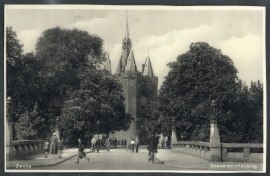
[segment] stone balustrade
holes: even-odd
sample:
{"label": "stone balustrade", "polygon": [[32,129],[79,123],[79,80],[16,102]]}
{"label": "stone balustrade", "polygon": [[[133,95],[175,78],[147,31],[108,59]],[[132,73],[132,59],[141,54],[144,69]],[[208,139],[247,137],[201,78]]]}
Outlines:
{"label": "stone balustrade", "polygon": [[12,144],[13,148],[12,149],[12,159],[25,159],[29,158],[32,154],[41,153],[45,152],[44,151],[43,148],[43,144],[47,141],[45,140],[22,140],[18,141],[13,141]]}
{"label": "stone balustrade", "polygon": [[[222,149],[222,160],[225,161],[234,161],[255,162],[263,162],[263,144],[253,143],[221,143]],[[261,152],[254,153],[256,152],[251,153],[251,149],[253,148],[260,149],[261,151]],[[229,151],[234,149],[239,149],[242,151],[233,152],[235,151]]]}
{"label": "stone balustrade", "polygon": [[[198,157],[205,159],[209,161],[212,161],[211,157],[213,157],[212,150],[214,148],[220,148],[222,152],[220,155],[221,155],[221,161],[227,162],[231,161],[235,161],[256,162],[262,162],[263,158],[263,153],[251,153],[251,148],[263,149],[263,144],[238,143],[222,143],[219,145],[210,145],[212,144],[207,142],[185,141],[176,141],[178,142],[173,142],[171,145],[172,149],[171,147],[172,152],[178,152]],[[243,149],[243,152],[228,152],[228,149],[234,149],[237,148]]]}
{"label": "stone balustrade", "polygon": [[199,157],[204,159],[209,160],[210,156],[210,143],[205,142],[187,141],[179,141],[171,144],[171,145],[172,152],[178,152],[182,153]]}

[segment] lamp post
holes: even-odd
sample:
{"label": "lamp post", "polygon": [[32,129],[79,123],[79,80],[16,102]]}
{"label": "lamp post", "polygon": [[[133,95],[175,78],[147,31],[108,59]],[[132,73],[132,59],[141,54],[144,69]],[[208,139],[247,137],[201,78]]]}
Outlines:
{"label": "lamp post", "polygon": [[10,160],[13,154],[13,125],[12,127],[13,119],[13,102],[11,97],[8,97],[6,103],[6,152],[7,160]]}
{"label": "lamp post", "polygon": [[98,127],[98,137],[97,146],[98,144],[97,149],[97,153],[99,153],[99,144],[100,146],[99,137],[99,123],[100,125],[99,119],[97,123]]}

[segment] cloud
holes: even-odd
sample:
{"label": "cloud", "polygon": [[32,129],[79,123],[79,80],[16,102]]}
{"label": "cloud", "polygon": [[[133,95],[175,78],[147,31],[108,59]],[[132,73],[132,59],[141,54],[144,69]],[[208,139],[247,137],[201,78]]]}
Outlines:
{"label": "cloud", "polygon": [[[251,81],[263,80],[263,35],[257,35],[249,34],[243,37],[224,37],[224,35],[229,36],[230,31],[224,30],[222,33],[218,27],[218,23],[214,23],[211,25],[202,25],[197,28],[169,32],[163,35],[150,35],[142,38],[133,44],[133,49],[136,61],[137,67],[141,72],[141,65],[144,63],[147,56],[147,48],[150,48],[149,54],[155,75],[159,77],[159,89],[165,77],[168,74],[169,70],[167,63],[175,61],[178,55],[186,53],[189,49],[190,44],[196,42],[207,42],[211,46],[222,50],[223,54],[228,55],[233,61],[235,66],[239,72],[239,78],[246,81],[248,85]],[[110,52],[112,63],[117,63],[112,65],[113,72],[115,72],[121,53],[121,42]]]}
{"label": "cloud", "polygon": [[23,30],[18,33],[18,38],[20,41],[24,46],[23,48],[24,52],[25,53],[34,51],[35,46],[38,38],[41,34],[41,31],[37,30]]}

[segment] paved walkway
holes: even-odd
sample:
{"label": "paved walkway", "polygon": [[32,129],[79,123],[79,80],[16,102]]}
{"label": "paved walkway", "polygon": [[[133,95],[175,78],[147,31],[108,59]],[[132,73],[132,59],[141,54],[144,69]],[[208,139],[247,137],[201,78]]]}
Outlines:
{"label": "paved walkway", "polygon": [[[218,162],[212,163],[206,160],[196,157],[179,153],[174,153],[167,149],[159,149],[157,154],[155,154],[156,160],[155,160],[157,164],[163,164],[170,167],[174,168],[179,168],[179,170],[185,170],[189,171],[191,170],[226,171],[263,171],[263,163],[255,163],[233,162]],[[42,171],[42,167],[55,166],[64,162],[73,157],[77,156],[77,148],[73,148],[71,149],[67,149],[63,150],[62,158],[57,158],[53,159],[51,154],[46,159],[43,154],[33,155],[30,159],[26,160],[6,161],[6,169],[14,169],[21,166],[28,164],[28,168],[30,164],[32,168],[33,167],[39,167]],[[85,149],[87,154],[93,151],[90,149]]]}
{"label": "paved walkway", "polygon": [[[73,157],[77,156],[78,149],[76,148],[73,148],[69,149],[64,149],[62,154],[62,158],[55,157],[55,159],[54,160],[52,155],[48,155],[48,158],[46,158],[45,159],[44,154],[40,154],[32,155],[31,158],[30,158],[26,160],[19,160],[7,161],[6,164],[6,168],[9,169],[16,168],[16,166],[19,167],[18,164],[22,166],[27,164],[28,166],[31,165],[31,167],[40,167],[51,166],[59,164]],[[85,149],[85,153],[89,153],[93,151],[90,149]]]}
{"label": "paved walkway", "polygon": [[179,153],[175,153],[170,150],[166,149],[159,149],[157,154],[155,155],[158,160],[167,166],[176,167],[182,170],[182,169],[191,170],[203,170],[224,171],[263,171],[263,165],[262,163],[238,162],[210,162],[204,159],[202,159],[198,157],[193,156]]}

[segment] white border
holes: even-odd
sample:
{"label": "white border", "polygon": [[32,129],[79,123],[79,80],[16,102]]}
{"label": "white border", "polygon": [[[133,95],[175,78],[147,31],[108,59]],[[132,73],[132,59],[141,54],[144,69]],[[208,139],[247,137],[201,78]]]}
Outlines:
{"label": "white border", "polygon": [[[16,173],[21,172],[27,172],[32,173],[41,172],[68,172],[72,171],[79,172],[110,172],[133,173],[151,173],[155,172],[164,173],[266,173],[266,161],[267,145],[266,147],[267,139],[267,112],[266,81],[266,18],[265,7],[253,6],[151,6],[149,5],[139,6],[136,5],[132,6],[100,5],[5,5],[4,10],[5,17],[4,18],[4,80],[4,99],[5,97],[4,106],[4,138],[5,136],[6,128],[6,92],[6,56],[6,14],[7,10],[14,9],[65,9],[74,10],[81,9],[104,10],[151,10],[245,10],[249,11],[258,10],[263,10],[263,34],[265,38],[263,45],[264,50],[263,77],[263,99],[264,115],[263,126],[264,130],[263,135],[264,156],[263,161],[263,171],[216,171],[218,170],[210,171],[198,170],[194,171],[184,170],[180,171],[174,170],[168,170],[164,171],[156,170],[103,170],[67,170],[16,170],[6,169],[6,154],[4,155],[5,167],[5,172],[12,172]],[[6,153],[6,138],[5,138],[4,147],[5,153]]]}

